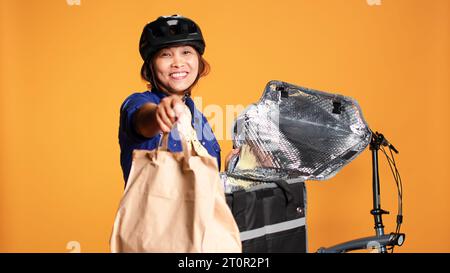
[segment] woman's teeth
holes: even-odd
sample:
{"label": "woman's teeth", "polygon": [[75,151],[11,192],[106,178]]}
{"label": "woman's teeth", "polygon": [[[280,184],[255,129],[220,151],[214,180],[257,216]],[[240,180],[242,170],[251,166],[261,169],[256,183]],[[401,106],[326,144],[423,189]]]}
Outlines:
{"label": "woman's teeth", "polygon": [[186,72],[180,72],[178,73],[174,73],[170,74],[171,77],[177,79],[181,79],[185,77],[188,73]]}

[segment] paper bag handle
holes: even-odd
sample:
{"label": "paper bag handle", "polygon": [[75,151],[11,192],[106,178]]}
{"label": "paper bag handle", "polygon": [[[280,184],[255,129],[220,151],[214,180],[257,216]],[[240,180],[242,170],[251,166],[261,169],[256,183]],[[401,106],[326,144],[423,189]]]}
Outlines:
{"label": "paper bag handle", "polygon": [[[157,151],[168,151],[168,142],[169,134],[171,133],[163,133],[162,137],[160,139],[157,149]],[[183,152],[186,159],[189,159],[190,157],[190,153],[188,149],[188,145],[185,138],[181,132],[179,130],[178,133],[182,147],[182,152]],[[172,130],[178,130],[177,123],[175,123],[174,128],[173,126]],[[192,146],[192,151],[194,151],[196,153],[195,149]]]}

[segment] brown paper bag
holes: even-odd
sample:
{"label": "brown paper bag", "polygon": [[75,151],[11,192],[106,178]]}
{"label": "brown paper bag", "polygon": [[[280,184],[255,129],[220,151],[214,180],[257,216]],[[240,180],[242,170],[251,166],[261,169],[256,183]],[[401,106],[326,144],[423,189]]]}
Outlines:
{"label": "brown paper bag", "polygon": [[167,150],[167,134],[164,134],[162,147],[151,151],[145,150],[134,150],[133,155],[133,162],[125,190],[116,216],[110,241],[111,252],[242,252],[240,237],[238,228],[231,212],[225,200],[223,185],[219,176],[216,159],[210,156],[199,156],[194,149],[189,149],[186,142],[182,137],[183,152],[173,153]]}

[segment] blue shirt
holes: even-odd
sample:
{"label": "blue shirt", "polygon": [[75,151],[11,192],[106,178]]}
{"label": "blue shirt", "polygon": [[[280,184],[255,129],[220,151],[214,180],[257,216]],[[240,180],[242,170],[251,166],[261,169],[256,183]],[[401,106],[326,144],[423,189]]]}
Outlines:
{"label": "blue shirt", "polygon": [[[166,94],[153,88],[151,91],[147,91],[140,93],[135,93],[126,98],[120,109],[119,140],[121,151],[120,158],[123,175],[125,182],[127,181],[131,167],[132,161],[132,153],[134,149],[139,149],[154,150],[159,144],[161,133],[151,138],[147,138],[136,132],[133,120],[133,116],[140,107],[146,103],[150,103],[159,104],[162,98],[166,97]],[[196,108],[192,99],[188,96],[185,101],[192,115],[192,125],[196,132],[198,138],[209,154],[217,159],[219,171],[220,169],[220,155],[221,149],[207,120],[201,112]],[[168,143],[168,149],[173,152],[182,152],[182,147],[176,130],[172,130],[169,136]]]}

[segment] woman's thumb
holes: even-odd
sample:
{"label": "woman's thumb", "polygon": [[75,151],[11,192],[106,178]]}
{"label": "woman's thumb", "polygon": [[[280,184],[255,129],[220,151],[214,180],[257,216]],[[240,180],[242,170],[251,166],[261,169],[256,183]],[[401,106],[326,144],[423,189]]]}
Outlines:
{"label": "woman's thumb", "polygon": [[177,104],[176,102],[173,108],[174,111],[177,118],[180,118],[183,113],[183,104],[178,102]]}

